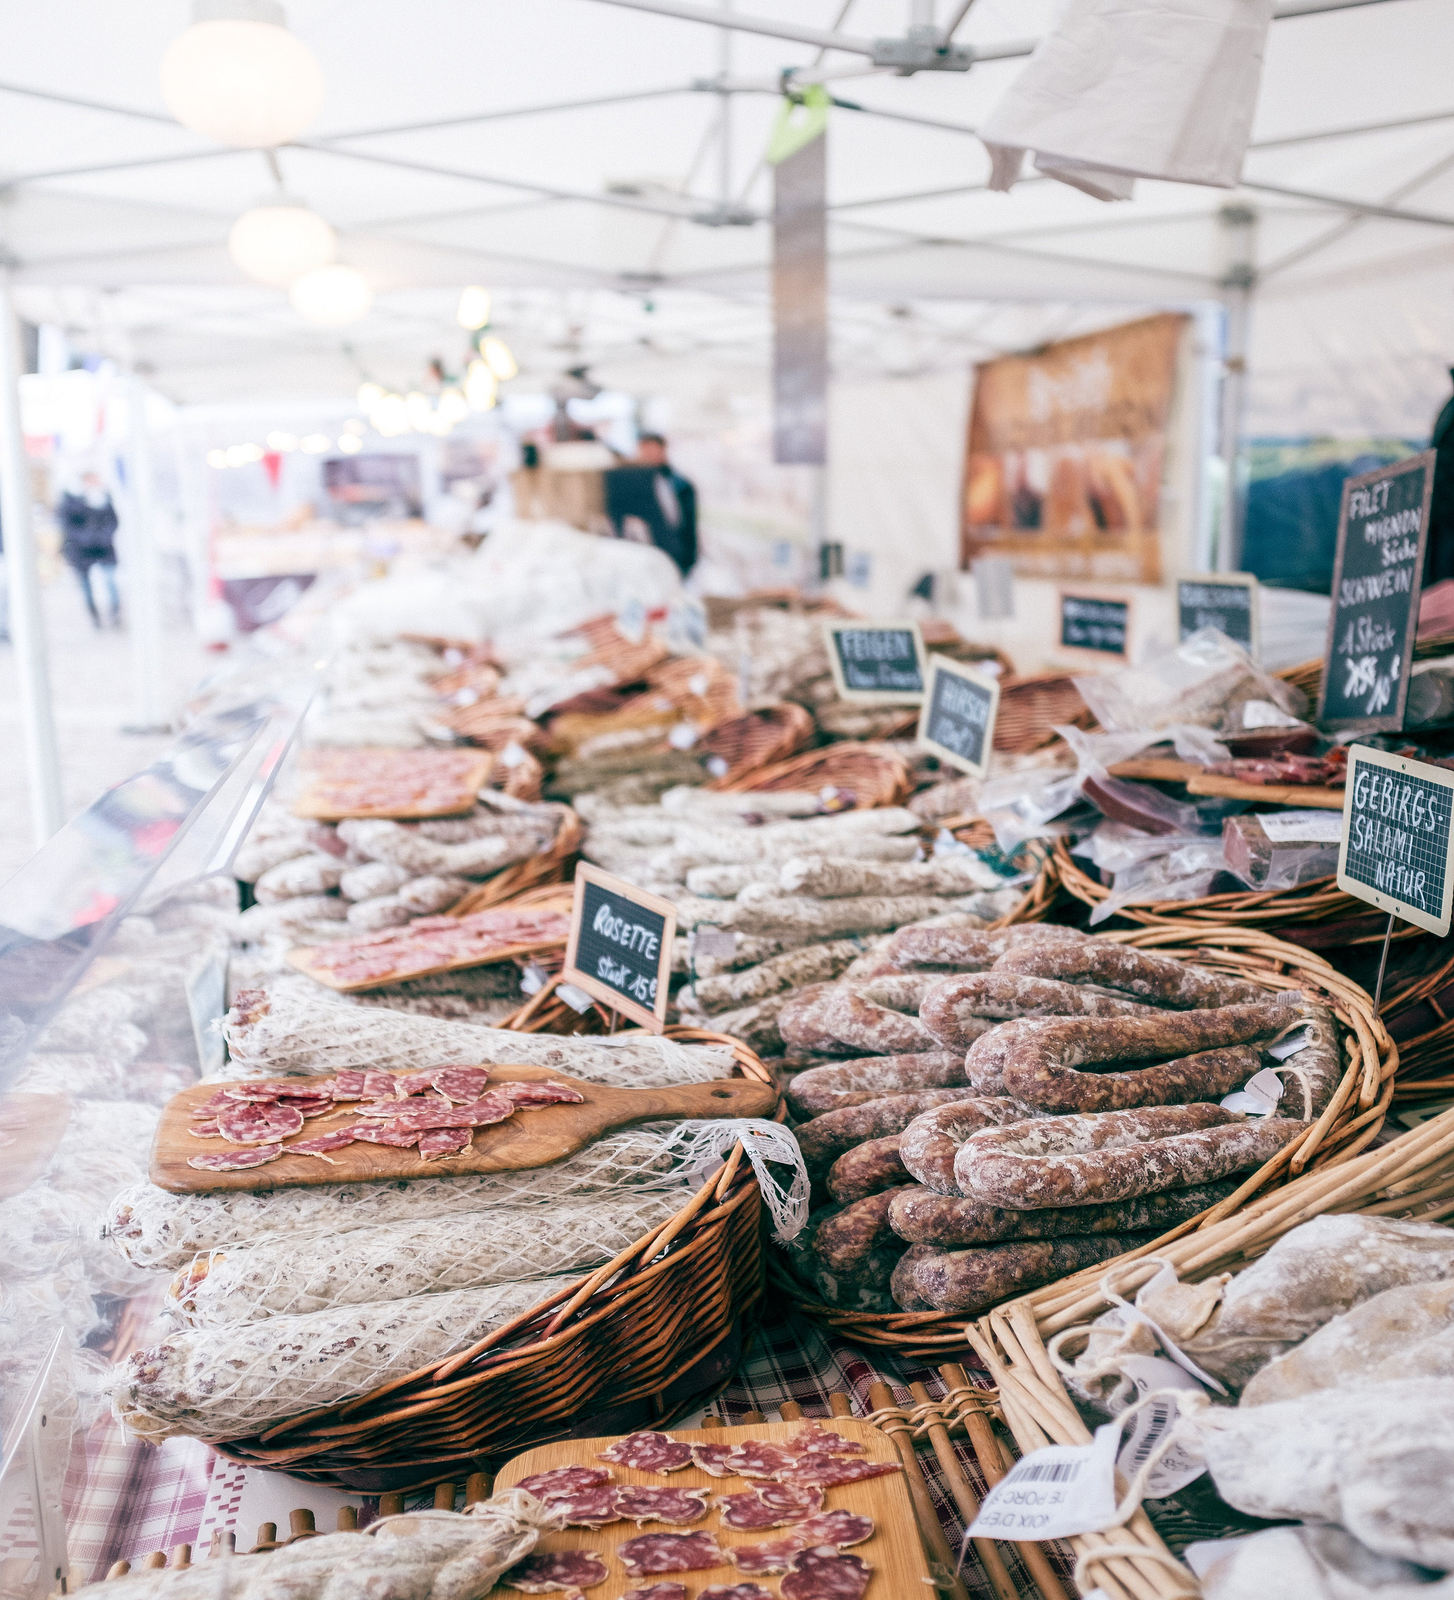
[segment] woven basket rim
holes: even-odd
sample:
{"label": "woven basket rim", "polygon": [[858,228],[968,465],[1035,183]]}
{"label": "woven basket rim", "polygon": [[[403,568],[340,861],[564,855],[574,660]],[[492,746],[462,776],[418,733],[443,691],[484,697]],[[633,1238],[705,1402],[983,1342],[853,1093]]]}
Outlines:
{"label": "woven basket rim", "polygon": [[[1300,971],[1322,988],[1339,1024],[1345,1050],[1351,1035],[1358,1047],[1357,1060],[1350,1059],[1330,1107],[1297,1141],[1245,1179],[1236,1191],[1207,1212],[1132,1251],[1085,1271],[1101,1274],[1248,1207],[1287,1169],[1322,1170],[1351,1161],[1376,1137],[1392,1099],[1399,1050],[1372,1009],[1372,997],[1317,954],[1252,928],[1184,926],[1177,928],[1142,928],[1098,934],[1098,938],[1156,951],[1236,973],[1273,991],[1300,986],[1291,973]],[[956,1343],[963,1343],[965,1323],[974,1321],[965,1312],[877,1313],[848,1311],[823,1304],[789,1277],[796,1309],[850,1338],[904,1354],[931,1353],[947,1348],[948,1327],[959,1329]]]}

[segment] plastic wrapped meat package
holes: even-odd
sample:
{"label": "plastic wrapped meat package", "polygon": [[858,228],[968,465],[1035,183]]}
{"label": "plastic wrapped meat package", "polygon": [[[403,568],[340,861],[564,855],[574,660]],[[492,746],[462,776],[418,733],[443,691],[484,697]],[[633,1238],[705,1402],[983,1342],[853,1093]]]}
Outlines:
{"label": "plastic wrapped meat package", "polygon": [[1112,892],[1092,909],[1088,920],[1092,926],[1106,921],[1125,905],[1199,898],[1211,893],[1218,876],[1228,871],[1221,837],[1189,833],[1147,834],[1124,823],[1106,819],[1075,848],[1074,854],[1089,858],[1100,870],[1114,874]]}

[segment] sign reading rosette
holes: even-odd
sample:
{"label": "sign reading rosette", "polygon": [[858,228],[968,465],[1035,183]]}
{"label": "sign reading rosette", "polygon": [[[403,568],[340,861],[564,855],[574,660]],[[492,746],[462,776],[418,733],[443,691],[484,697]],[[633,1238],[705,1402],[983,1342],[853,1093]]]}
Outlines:
{"label": "sign reading rosette", "polygon": [[911,621],[880,623],[834,619],[823,624],[830,665],[839,697],[850,702],[889,704],[917,704],[922,701],[925,687],[925,651],[917,624]]}
{"label": "sign reading rosette", "polygon": [[676,916],[674,903],[584,862],[577,866],[574,903],[562,978],[656,1033],[664,1031]]}
{"label": "sign reading rosette", "polygon": [[1454,869],[1451,859],[1451,818],[1454,814],[1454,771],[1354,743],[1349,750],[1337,884],[1341,890],[1442,938],[1449,933]]}
{"label": "sign reading rosette", "polygon": [[918,730],[918,741],[942,759],[972,776],[985,777],[990,763],[999,695],[998,680],[941,655],[929,656],[929,678]]}

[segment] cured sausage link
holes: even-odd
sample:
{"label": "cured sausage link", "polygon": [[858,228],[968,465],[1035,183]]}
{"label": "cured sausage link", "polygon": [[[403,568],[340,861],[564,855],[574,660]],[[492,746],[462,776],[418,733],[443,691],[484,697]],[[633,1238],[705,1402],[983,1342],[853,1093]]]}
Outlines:
{"label": "cured sausage link", "polygon": [[897,1133],[866,1141],[845,1152],[834,1162],[827,1175],[826,1185],[834,1200],[847,1205],[893,1186],[907,1183],[909,1176],[900,1156],[901,1134]]}
{"label": "cured sausage link", "polygon": [[1261,1165],[1307,1129],[1301,1121],[1274,1117],[1247,1119],[1212,1104],[1195,1104],[1042,1118],[974,1133],[963,1143],[955,1162],[955,1176],[964,1193],[997,1206],[1022,1210],[1104,1203],[1215,1180]]}
{"label": "cured sausage link", "polygon": [[[1273,1037],[1297,1017],[1291,1004],[1275,1001],[1140,1019],[1059,1019],[1044,1021],[1033,1034],[1017,1039],[1005,1050],[1001,1072],[1004,1093],[1042,1111],[1067,1112],[1123,1109],[1139,1105],[1184,1103],[1227,1092],[1256,1071],[1261,1060],[1255,1050],[1234,1055],[1226,1048]],[[1084,1073],[1077,1068],[1105,1062],[1157,1061],[1162,1063],[1132,1071]]]}
{"label": "cured sausage link", "polygon": [[1174,1009],[1189,1010],[1249,1003],[1265,998],[1266,990],[1243,980],[1223,976],[1169,957],[1104,940],[1089,938],[1079,943],[1041,941],[1010,950],[995,963],[995,970],[1083,984],[1095,984],[1134,995]]}
{"label": "cured sausage link", "polygon": [[1072,944],[1082,942],[1089,937],[1079,931],[1050,924],[1024,924],[992,932],[960,926],[916,924],[900,928],[891,938],[885,952],[887,958],[900,971],[937,968],[965,972],[982,971],[990,968],[1008,951],[1024,944],[1060,939]]}
{"label": "cured sausage link", "polygon": [[1154,1238],[1152,1233],[1136,1232],[1120,1234],[1100,1234],[1051,1239],[1035,1239],[957,1250],[946,1250],[927,1245],[914,1245],[900,1261],[891,1280],[891,1290],[910,1281],[916,1301],[936,1310],[978,1313],[1014,1295],[1024,1293],[1084,1267],[1113,1258]]}
{"label": "cured sausage link", "polygon": [[925,1110],[908,1124],[900,1141],[899,1156],[906,1170],[926,1186],[942,1194],[957,1195],[963,1192],[955,1175],[955,1159],[959,1149],[971,1135],[983,1129],[1023,1122],[1027,1113],[1011,1100],[989,1097],[975,1097]]}
{"label": "cured sausage link", "polygon": [[866,1141],[901,1132],[923,1111],[951,1102],[973,1098],[973,1091],[967,1087],[950,1087],[887,1096],[820,1116],[794,1131],[809,1171],[816,1175],[825,1170],[847,1151]]}
{"label": "cured sausage link", "polygon": [[940,979],[925,995],[919,1011],[920,1020],[935,1039],[945,1046],[966,1048],[986,1031],[985,1019],[999,1020],[1054,1016],[1125,1017],[1157,1015],[1157,1008],[1135,1001],[1099,993],[1086,987],[1054,980],[993,971],[949,976]]}
{"label": "cured sausage link", "polygon": [[876,1003],[863,992],[865,985],[846,982],[838,985],[836,993],[821,1012],[824,1028],[842,1043],[884,1054],[930,1052],[939,1043],[916,1015],[907,1015]]}
{"label": "cured sausage link", "polygon": [[795,1115],[804,1119],[894,1093],[938,1087],[963,1086],[966,1082],[963,1054],[952,1050],[867,1057],[802,1071],[787,1087],[786,1096]]}

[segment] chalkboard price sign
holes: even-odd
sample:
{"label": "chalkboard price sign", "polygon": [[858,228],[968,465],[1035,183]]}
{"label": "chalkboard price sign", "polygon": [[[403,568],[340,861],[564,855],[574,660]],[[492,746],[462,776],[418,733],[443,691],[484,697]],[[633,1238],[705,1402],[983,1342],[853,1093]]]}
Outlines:
{"label": "chalkboard price sign", "polygon": [[948,763],[974,776],[985,777],[990,760],[999,694],[998,681],[948,658],[934,654],[930,656],[928,684],[918,729],[918,741]]}
{"label": "chalkboard price sign", "polygon": [[825,638],[833,677],[840,698],[851,702],[892,704],[921,704],[925,684],[924,648],[917,625],[911,621],[879,623],[835,619],[824,623]]}
{"label": "chalkboard price sign", "polygon": [[1345,892],[1439,936],[1449,934],[1453,881],[1451,818],[1454,814],[1454,771],[1355,744],[1349,750],[1337,884]]}
{"label": "chalkboard price sign", "polygon": [[658,1034],[664,1030],[677,911],[673,903],[584,862],[577,866],[573,912],[562,978]]}
{"label": "chalkboard price sign", "polygon": [[1060,642],[1062,647],[1094,651],[1124,657],[1126,653],[1130,611],[1130,601],[1062,593],[1060,598],[1061,612]]}
{"label": "chalkboard price sign", "polygon": [[1211,627],[1241,646],[1255,659],[1258,654],[1258,588],[1256,578],[1249,574],[1210,574],[1190,576],[1179,580],[1177,591],[1180,640],[1201,629]]}
{"label": "chalkboard price sign", "polygon": [[1402,728],[1417,621],[1436,453],[1428,450],[1396,465],[1348,479],[1343,486],[1329,623],[1317,720],[1326,730],[1385,731]]}

